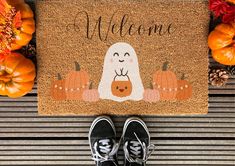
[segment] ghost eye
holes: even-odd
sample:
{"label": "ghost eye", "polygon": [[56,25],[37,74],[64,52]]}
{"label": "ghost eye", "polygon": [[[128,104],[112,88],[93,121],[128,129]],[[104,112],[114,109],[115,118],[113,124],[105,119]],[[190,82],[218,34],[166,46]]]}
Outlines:
{"label": "ghost eye", "polygon": [[130,56],[130,54],[128,52],[123,55],[125,56]]}
{"label": "ghost eye", "polygon": [[114,56],[118,56],[120,55],[116,52],[112,55]]}

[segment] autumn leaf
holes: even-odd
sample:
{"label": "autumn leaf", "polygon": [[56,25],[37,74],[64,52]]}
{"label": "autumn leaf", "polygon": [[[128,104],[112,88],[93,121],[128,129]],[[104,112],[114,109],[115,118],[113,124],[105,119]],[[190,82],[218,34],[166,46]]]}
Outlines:
{"label": "autumn leaf", "polygon": [[227,23],[231,22],[235,22],[235,6],[231,6],[227,9],[226,14],[224,14],[222,18],[222,22]]}
{"label": "autumn leaf", "polygon": [[218,17],[226,13],[227,10],[230,6],[223,0],[210,0],[209,5],[209,9],[214,13],[215,17]]}

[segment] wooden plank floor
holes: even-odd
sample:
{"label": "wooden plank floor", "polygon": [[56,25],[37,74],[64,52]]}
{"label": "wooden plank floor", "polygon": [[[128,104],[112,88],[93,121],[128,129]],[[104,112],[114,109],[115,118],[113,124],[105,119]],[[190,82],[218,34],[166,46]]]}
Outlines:
{"label": "wooden plank floor", "polygon": [[[34,88],[27,96],[17,99],[11,99],[4,97],[0,97],[0,166],[81,166],[95,165],[91,159],[87,137],[89,128],[94,117],[68,116],[37,116],[37,84]],[[148,165],[157,166],[180,166],[184,165],[219,166],[235,166],[235,77],[231,78],[226,86],[221,88],[209,87],[209,115],[185,116],[145,116],[141,117],[147,124],[151,133],[152,141],[157,147],[153,154],[148,161]],[[123,123],[127,117],[123,117],[112,116],[119,136],[122,130]],[[122,148],[120,148],[119,155],[120,164],[122,164],[123,156]],[[218,65],[210,57],[210,64],[213,66]]]}
{"label": "wooden plank floor", "polygon": [[[57,165],[68,166],[77,165],[84,166],[94,164],[90,157],[90,152],[87,137],[90,125],[94,117],[68,116],[37,116],[37,84],[34,88],[27,96],[17,99],[11,99],[4,97],[0,97],[0,166],[11,166],[15,165],[22,166],[52,166]],[[231,78],[226,86],[222,88],[209,87],[209,115],[185,116],[143,116],[142,118],[147,124],[151,133],[152,141],[157,147],[156,151],[152,155],[149,160],[148,165],[157,165],[161,166],[170,165],[220,165],[222,166],[231,165],[235,166],[235,78]],[[120,117],[113,116],[119,137],[126,117]],[[122,149],[120,147],[119,158],[122,164],[123,154]],[[211,65],[215,65],[213,61]]]}

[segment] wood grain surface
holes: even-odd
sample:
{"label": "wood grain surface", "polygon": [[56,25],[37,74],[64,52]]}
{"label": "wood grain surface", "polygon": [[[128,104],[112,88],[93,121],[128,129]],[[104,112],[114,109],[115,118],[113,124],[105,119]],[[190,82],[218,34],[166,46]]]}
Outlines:
{"label": "wood grain surface", "polygon": [[[67,116],[38,116],[37,111],[37,83],[34,88],[27,96],[17,99],[12,99],[4,97],[0,97],[0,166],[91,166],[95,164],[92,160],[87,137],[90,125],[95,117]],[[235,166],[235,78],[233,76],[225,87],[219,88],[209,86],[209,112],[207,115],[185,116],[142,116],[143,120],[146,122],[151,134],[152,143],[156,144],[156,149],[148,161],[148,165],[155,166],[183,166],[181,165],[191,166],[195,165],[200,166]],[[127,117],[123,116],[111,116],[117,128],[118,138],[122,130],[123,123]],[[122,164],[123,156],[122,146],[120,147],[119,156],[120,165]],[[219,65],[210,58],[210,63],[213,67]]]}

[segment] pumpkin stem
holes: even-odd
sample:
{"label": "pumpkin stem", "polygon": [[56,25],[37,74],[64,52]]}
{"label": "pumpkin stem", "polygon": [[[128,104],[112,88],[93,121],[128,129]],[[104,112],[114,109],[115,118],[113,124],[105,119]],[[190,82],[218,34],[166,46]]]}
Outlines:
{"label": "pumpkin stem", "polygon": [[92,89],[93,83],[92,81],[89,86],[89,89]]}
{"label": "pumpkin stem", "polygon": [[57,75],[58,80],[62,80],[61,74],[59,72]]}
{"label": "pumpkin stem", "polygon": [[162,71],[167,71],[169,62],[167,61],[165,62],[164,63],[162,69]]}
{"label": "pumpkin stem", "polygon": [[150,89],[154,89],[153,85],[154,84],[150,83]]}
{"label": "pumpkin stem", "polygon": [[186,79],[184,72],[181,77],[181,80],[185,80],[185,77]]}
{"label": "pumpkin stem", "polygon": [[74,63],[75,63],[75,69],[76,71],[80,71],[81,69],[79,64],[76,60]]}

